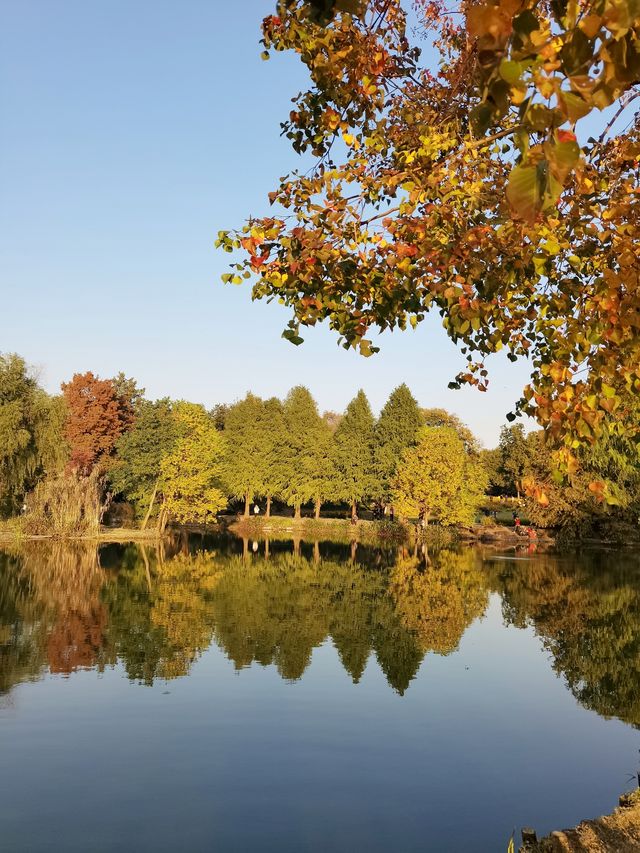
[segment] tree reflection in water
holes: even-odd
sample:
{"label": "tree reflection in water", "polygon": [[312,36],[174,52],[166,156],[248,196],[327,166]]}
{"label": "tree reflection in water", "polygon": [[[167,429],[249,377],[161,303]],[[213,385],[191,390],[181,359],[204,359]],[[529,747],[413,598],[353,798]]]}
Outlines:
{"label": "tree reflection in water", "polygon": [[215,641],[238,670],[251,665],[274,666],[285,680],[301,679],[315,649],[329,639],[355,685],[374,656],[390,686],[403,695],[428,652],[446,655],[456,650],[466,629],[485,612],[491,591],[500,593],[505,621],[519,627],[532,624],[553,657],[555,667],[579,701],[600,714],[640,725],[640,567],[636,558],[617,555],[569,558],[543,554],[519,562],[499,561],[475,548],[444,548],[429,555],[401,550],[396,553],[324,543],[253,543],[230,539],[190,540],[183,535],[162,549],[128,546],[92,547],[33,542],[0,554],[0,692],[7,693],[15,683],[40,677],[45,670],[66,675],[84,667],[101,670],[120,662],[130,679],[146,684],[187,675],[194,661]]}

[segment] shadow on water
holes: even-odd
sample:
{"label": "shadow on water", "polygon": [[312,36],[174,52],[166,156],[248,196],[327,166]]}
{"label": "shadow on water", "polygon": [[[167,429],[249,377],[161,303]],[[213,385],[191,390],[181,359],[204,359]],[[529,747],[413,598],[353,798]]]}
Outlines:
{"label": "shadow on water", "polygon": [[238,670],[256,664],[275,667],[284,680],[302,679],[315,649],[330,638],[351,681],[358,683],[371,656],[375,657],[391,689],[403,695],[429,651],[444,656],[456,650],[467,628],[485,613],[491,592],[500,594],[504,621],[517,627],[532,626],[551,655],[554,667],[580,703],[601,715],[640,725],[640,565],[636,556],[608,553],[568,557],[542,553],[525,560],[498,559],[480,548],[445,548],[428,555],[400,549],[382,550],[348,544],[264,541],[181,533],[160,549],[133,545],[86,546],[38,542],[0,553],[0,692],[7,693],[16,683],[39,678],[47,671],[66,675],[85,667],[100,671],[120,663],[131,680],[143,684],[187,675],[194,661],[214,642]]}

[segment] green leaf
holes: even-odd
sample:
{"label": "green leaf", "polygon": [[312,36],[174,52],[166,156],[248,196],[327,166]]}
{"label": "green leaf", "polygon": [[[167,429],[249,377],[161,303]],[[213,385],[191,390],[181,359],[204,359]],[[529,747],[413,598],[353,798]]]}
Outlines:
{"label": "green leaf", "polygon": [[522,67],[520,63],[512,60],[503,59],[500,64],[499,69],[500,76],[507,82],[512,85],[516,84],[520,79],[522,71]]}
{"label": "green leaf", "polygon": [[538,170],[536,166],[526,165],[518,165],[511,171],[506,192],[509,203],[518,215],[527,222],[533,222],[542,208],[542,196]]}
{"label": "green leaf", "polygon": [[296,346],[298,346],[304,342],[304,339],[297,334],[297,332],[291,329],[287,329],[283,331],[282,336],[285,339]]}

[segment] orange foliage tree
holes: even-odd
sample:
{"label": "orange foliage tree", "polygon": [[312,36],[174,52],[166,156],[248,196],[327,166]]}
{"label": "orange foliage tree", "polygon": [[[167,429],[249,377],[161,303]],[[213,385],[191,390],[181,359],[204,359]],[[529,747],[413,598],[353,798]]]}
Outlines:
{"label": "orange foliage tree", "polygon": [[295,51],[309,72],[309,88],[298,95],[281,131],[305,160],[302,168],[283,178],[270,197],[274,213],[248,222],[240,232],[219,232],[219,244],[227,251],[242,250],[244,255],[223,278],[235,284],[254,277],[254,296],[290,306],[293,317],[282,335],[296,345],[302,342],[300,329],[326,319],[346,344],[368,355],[375,351],[369,331],[418,325],[430,310],[440,312],[447,334],[460,346],[469,363],[450,384],[487,387],[486,357],[503,348],[510,359],[528,358],[533,369],[515,410],[535,417],[562,446],[557,462],[571,474],[577,445],[620,434],[628,437],[631,454],[639,430],[632,403],[640,392],[640,120],[633,110],[640,96],[640,8],[635,0],[463,0],[449,4],[439,0],[282,0],[263,22],[264,58],[274,51]]}
{"label": "orange foliage tree", "polygon": [[130,401],[125,397],[119,395],[113,381],[100,379],[91,372],[75,374],[70,382],[61,385],[67,408],[65,427],[66,437],[70,447],[70,467],[82,475],[88,475],[97,466],[101,468],[113,451],[116,440],[133,422],[133,411]]}

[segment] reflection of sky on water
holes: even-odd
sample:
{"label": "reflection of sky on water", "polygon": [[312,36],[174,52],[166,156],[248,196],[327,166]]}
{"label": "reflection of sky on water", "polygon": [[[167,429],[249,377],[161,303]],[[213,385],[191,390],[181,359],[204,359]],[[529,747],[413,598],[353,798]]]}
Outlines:
{"label": "reflection of sky on water", "polygon": [[[251,578],[267,571],[260,557],[227,565],[236,590],[209,585],[202,574],[196,602],[189,600],[175,562],[171,577],[172,598],[156,601],[156,629],[170,600],[176,626],[180,624],[179,607],[190,606],[183,639],[198,643],[200,634],[187,630],[201,614],[221,619],[213,628],[215,640],[194,660],[186,677],[155,678],[151,687],[128,680],[123,663],[61,675],[46,675],[37,683],[16,685],[0,710],[0,815],[4,842],[10,850],[318,850],[504,850],[512,827],[531,824],[544,831],[610,810],[637,762],[637,730],[582,707],[552,669],[553,660],[532,627],[504,626],[503,607],[535,613],[538,605],[550,631],[549,613],[558,602],[572,601],[584,614],[611,611],[611,601],[637,607],[624,585],[544,556],[531,564],[449,563],[448,583],[475,583],[475,567],[484,567],[489,602],[482,618],[472,618],[455,651],[443,656],[427,650],[404,694],[392,689],[376,655],[388,662],[403,639],[391,596],[383,590],[358,613],[358,597],[349,600],[332,630],[342,629],[342,655],[331,635],[322,637],[300,679],[285,679],[274,664],[238,663],[229,658],[235,636],[224,609],[216,611],[216,595],[240,595],[246,582],[251,608],[261,593]],[[332,592],[353,569],[346,557],[315,563],[303,559],[295,572],[276,548],[275,566],[288,566],[289,582],[282,590],[297,597],[263,602],[284,625],[276,633],[257,608],[252,623],[236,612],[235,628],[250,624],[285,647],[292,631],[318,633],[313,598],[305,597],[306,584],[332,572]],[[134,622],[130,607],[142,589],[133,583],[140,568],[128,552],[129,565],[105,585],[100,599],[123,637]],[[373,638],[386,618],[388,635],[369,656],[356,684],[342,663],[350,617]],[[118,611],[104,590],[120,578],[119,596],[129,589],[130,599]],[[430,636],[424,608],[411,612],[404,601],[401,613],[418,620],[424,639]],[[531,579],[544,577],[545,589],[535,602]],[[159,585],[158,566],[152,561],[153,585]],[[426,589],[411,575],[411,590]],[[348,588],[336,593],[335,609]],[[366,572],[353,588],[368,581]],[[590,598],[582,595],[591,582]]]}

